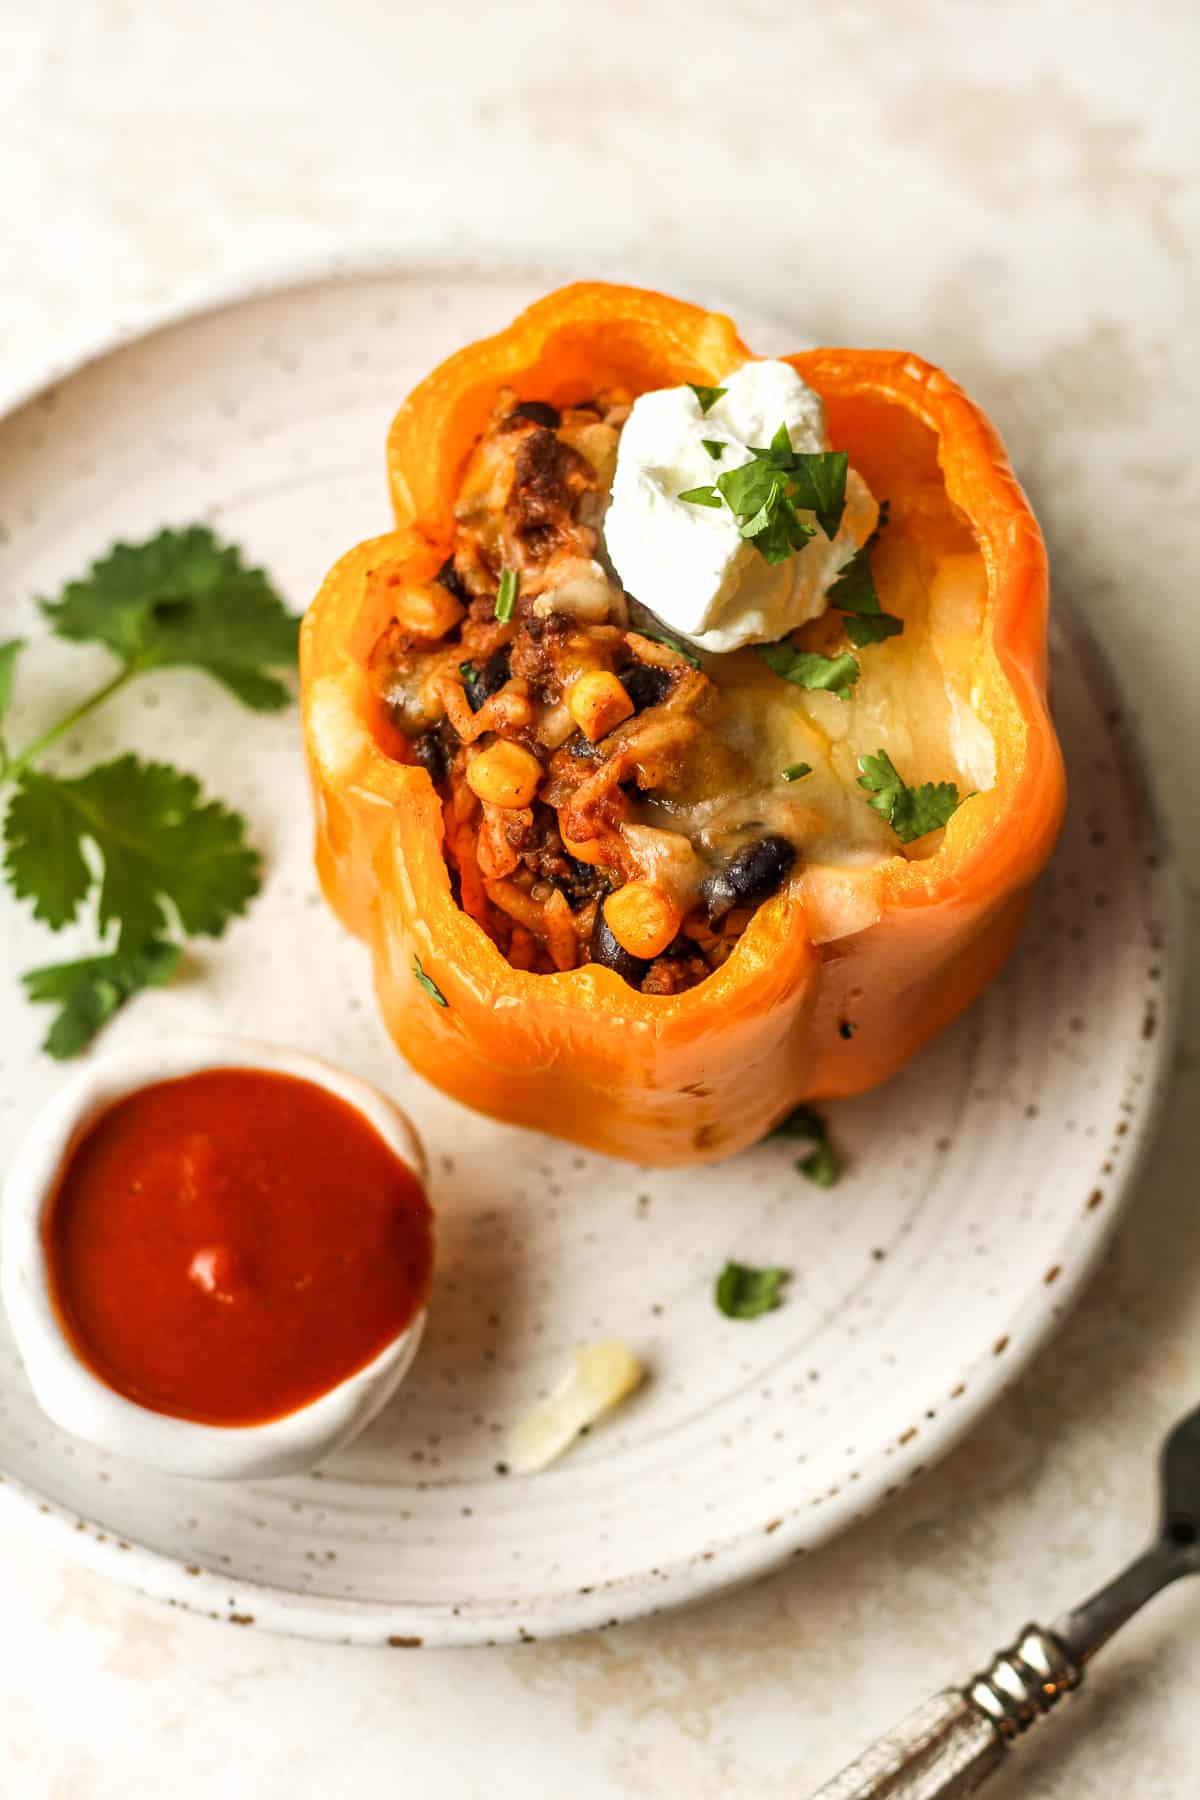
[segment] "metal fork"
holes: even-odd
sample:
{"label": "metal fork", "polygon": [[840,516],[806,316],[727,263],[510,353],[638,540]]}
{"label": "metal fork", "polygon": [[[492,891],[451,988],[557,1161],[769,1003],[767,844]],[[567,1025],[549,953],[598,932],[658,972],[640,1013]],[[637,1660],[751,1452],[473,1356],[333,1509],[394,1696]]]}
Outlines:
{"label": "metal fork", "polygon": [[813,1795],[811,1800],[955,1800],[975,1792],[1007,1759],[1011,1745],[1066,1694],[1078,1687],[1092,1658],[1128,1619],[1171,1582],[1200,1570],[1200,1411],[1199,1407],[1177,1424],[1165,1440],[1160,1461],[1161,1512],[1158,1533],[1147,1549],[1107,1585],[1080,1606],[1062,1615],[1049,1629],[1029,1624],[1014,1644],[962,1688],[945,1690],[932,1698]]}

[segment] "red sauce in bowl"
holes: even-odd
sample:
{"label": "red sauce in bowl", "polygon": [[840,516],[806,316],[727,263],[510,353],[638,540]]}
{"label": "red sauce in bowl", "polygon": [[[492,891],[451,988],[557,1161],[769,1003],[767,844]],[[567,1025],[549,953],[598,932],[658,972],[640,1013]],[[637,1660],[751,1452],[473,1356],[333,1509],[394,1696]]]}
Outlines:
{"label": "red sauce in bowl", "polygon": [[42,1225],[52,1298],[77,1355],[112,1388],[149,1409],[209,1425],[248,1426],[287,1416],[367,1365],[413,1320],[429,1294],[433,1257],[431,1212],[420,1180],[355,1108],[312,1081],[231,1066],[150,1085],[116,1102],[95,1121],[69,1155]]}

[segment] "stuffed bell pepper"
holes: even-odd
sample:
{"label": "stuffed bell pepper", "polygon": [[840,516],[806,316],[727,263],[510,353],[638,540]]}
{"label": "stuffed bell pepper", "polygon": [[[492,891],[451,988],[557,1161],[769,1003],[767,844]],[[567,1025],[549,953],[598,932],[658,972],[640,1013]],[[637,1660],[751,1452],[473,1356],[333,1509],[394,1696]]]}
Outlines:
{"label": "stuffed bell pepper", "polygon": [[801,1100],[855,1093],[887,1078],[978,995],[1004,961],[1061,822],[1065,780],[1045,697],[1047,570],[1040,532],[988,420],[946,376],[911,354],[833,349],[760,360],[725,317],[643,290],[587,283],[559,291],[436,369],[399,408],[387,448],[397,528],[354,549],[334,567],[304,622],[302,665],[306,739],[316,799],[318,868],[330,903],[371,946],[382,1013],[399,1047],[420,1072],[467,1105],[646,1165],[713,1161],[756,1141]]}

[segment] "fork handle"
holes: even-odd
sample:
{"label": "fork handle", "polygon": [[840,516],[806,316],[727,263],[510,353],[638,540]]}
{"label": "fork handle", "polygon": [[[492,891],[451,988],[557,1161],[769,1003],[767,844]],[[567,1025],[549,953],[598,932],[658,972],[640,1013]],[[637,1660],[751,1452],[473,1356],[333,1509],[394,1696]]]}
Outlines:
{"label": "fork handle", "polygon": [[1082,1680],[1082,1671],[1057,1640],[1038,1626],[1028,1626],[1015,1646],[995,1658],[990,1667],[962,1690],[947,1690],[933,1697],[813,1795],[811,1800],[956,1800],[973,1793],[1006,1759],[1009,1744]]}

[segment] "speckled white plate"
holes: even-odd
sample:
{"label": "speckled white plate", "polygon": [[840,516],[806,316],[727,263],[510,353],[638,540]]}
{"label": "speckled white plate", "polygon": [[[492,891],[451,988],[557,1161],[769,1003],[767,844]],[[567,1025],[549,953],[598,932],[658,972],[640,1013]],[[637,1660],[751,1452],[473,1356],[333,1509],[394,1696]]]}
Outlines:
{"label": "speckled white plate", "polygon": [[[191,957],[183,979],[138,1001],[107,1034],[111,1045],[193,1028],[255,1034],[329,1057],[388,1088],[419,1120],[436,1172],[441,1268],[424,1349],[399,1398],[357,1446],[315,1476],[237,1488],[158,1477],[71,1441],[46,1424],[0,1326],[0,1510],[119,1579],[221,1618],[347,1641],[439,1645],[525,1638],[626,1619],[696,1597],[807,1551],[911,1478],[980,1415],[1069,1304],[1113,1226],[1150,1122],[1169,1037],[1169,883],[1145,791],[1107,680],[1078,630],[1060,615],[1054,643],[1055,703],[1073,780],[1067,833],[1010,969],[973,1011],[882,1092],[828,1109],[850,1173],[828,1194],[796,1175],[788,1146],[768,1146],[703,1172],[645,1173],[473,1116],[408,1073],[376,1019],[365,952],[343,934],[316,895],[297,714],[255,720],[195,673],[165,672],[117,699],[67,752],[92,758],[129,745],[191,765],[247,814],[268,861],[267,887],[247,920]],[[268,565],[299,609],[338,553],[387,524],[383,433],[399,396],[446,351],[501,324],[551,282],[545,276],[380,266],[322,273],[237,297],[108,347],[0,418],[0,637],[30,635],[12,738],[19,742],[102,675],[104,657],[48,642],[31,605],[119,537],[204,518]],[[642,1392],[546,1475],[518,1480],[503,1467],[507,1428],[558,1375],[574,1340],[619,1334],[639,1350],[652,1373]],[[45,1018],[21,1000],[16,971],[67,952],[5,897],[0,902],[0,1162],[61,1071],[37,1053]],[[712,1306],[712,1278],[729,1255],[794,1270],[786,1306],[755,1323],[725,1322]],[[764,350],[790,347],[785,337],[742,319],[749,340]]]}

